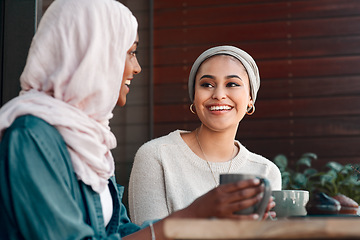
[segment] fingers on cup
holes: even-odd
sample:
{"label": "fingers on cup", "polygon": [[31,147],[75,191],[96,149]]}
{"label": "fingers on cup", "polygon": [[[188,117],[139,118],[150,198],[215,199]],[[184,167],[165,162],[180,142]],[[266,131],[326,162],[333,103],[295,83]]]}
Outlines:
{"label": "fingers on cup", "polygon": [[262,185],[257,185],[259,186],[245,188],[240,190],[229,193],[229,197],[228,198],[230,202],[235,202],[253,199],[253,200],[250,201],[255,201],[255,203],[261,200],[263,196],[264,188]]}
{"label": "fingers on cup", "polygon": [[271,211],[267,213],[272,217],[270,218],[276,218],[276,212],[275,211]]}
{"label": "fingers on cup", "polygon": [[239,199],[239,200],[232,203],[231,211],[234,212],[240,211],[241,210],[246,209],[254,205],[260,201],[262,200],[261,194],[257,194],[253,196],[252,197]]}
{"label": "fingers on cup", "polygon": [[269,219],[272,220],[276,220],[276,213],[273,211],[268,211],[270,212],[266,212],[263,217],[263,220]]}
{"label": "fingers on cup", "polygon": [[266,209],[266,212],[270,211],[271,209],[275,207],[276,203],[275,202],[270,200]]}
{"label": "fingers on cup", "polygon": [[238,181],[233,183],[224,184],[223,187],[221,184],[223,190],[226,192],[236,192],[240,190],[249,188],[256,187],[260,185],[260,180],[256,178],[252,179],[250,179]]}

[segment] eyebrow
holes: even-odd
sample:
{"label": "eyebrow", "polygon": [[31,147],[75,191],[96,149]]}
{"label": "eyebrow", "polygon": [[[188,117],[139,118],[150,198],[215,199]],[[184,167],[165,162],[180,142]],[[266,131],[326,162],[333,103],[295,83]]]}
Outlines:
{"label": "eyebrow", "polygon": [[242,78],[240,76],[236,75],[229,75],[225,78],[229,79],[232,78],[237,78],[241,80],[242,82]]}
{"label": "eyebrow", "polygon": [[215,77],[211,75],[204,75],[200,77],[200,80],[204,78],[216,79],[215,78]]}
{"label": "eyebrow", "polygon": [[[225,79],[237,78],[241,80],[242,81],[243,81],[242,78],[237,75],[229,75],[225,77],[227,78]],[[211,75],[204,75],[200,77],[200,80],[204,78],[216,79],[215,78],[215,77]]]}

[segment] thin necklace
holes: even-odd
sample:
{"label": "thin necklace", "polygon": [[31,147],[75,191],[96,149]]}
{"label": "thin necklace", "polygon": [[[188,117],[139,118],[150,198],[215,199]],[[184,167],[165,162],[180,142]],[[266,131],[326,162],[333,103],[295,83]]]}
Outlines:
{"label": "thin necklace", "polygon": [[[200,143],[198,136],[198,132],[199,128],[197,128],[195,133],[196,139],[202,153],[209,168],[213,177],[215,183],[215,187],[217,187],[219,184],[215,177],[215,175],[208,160],[207,161],[207,157],[204,152]],[[231,158],[229,166],[227,173],[229,173],[232,165],[233,158]],[[234,154],[234,146],[233,148],[232,154],[231,156],[235,155]]]}

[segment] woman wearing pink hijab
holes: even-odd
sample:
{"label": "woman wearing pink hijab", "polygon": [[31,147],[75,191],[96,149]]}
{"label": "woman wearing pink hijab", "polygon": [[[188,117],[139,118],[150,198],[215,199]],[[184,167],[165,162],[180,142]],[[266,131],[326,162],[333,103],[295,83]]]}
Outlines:
{"label": "woman wearing pink hijab", "polygon": [[[130,11],[119,2],[112,0],[55,0],[45,13],[31,44],[26,65],[20,79],[22,89],[20,95],[7,103],[0,110],[0,239],[165,239],[162,231],[163,221],[147,222],[141,226],[131,223],[122,202],[123,188],[116,185],[114,174],[114,161],[110,150],[116,147],[116,140],[108,125],[116,104],[121,106],[125,105],[130,83],[134,75],[141,71],[135,55],[138,42],[137,33],[137,21]],[[196,218],[221,217],[242,218],[233,214],[234,211],[250,206],[259,200],[258,194],[263,190],[256,179],[222,186],[205,194],[188,207],[172,214],[168,218],[192,217]],[[242,195],[238,192],[245,190]]]}

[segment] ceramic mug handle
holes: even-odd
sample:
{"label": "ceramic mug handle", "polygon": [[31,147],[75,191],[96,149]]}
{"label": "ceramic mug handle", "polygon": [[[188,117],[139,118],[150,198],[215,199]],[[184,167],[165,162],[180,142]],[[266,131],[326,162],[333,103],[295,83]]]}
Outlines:
{"label": "ceramic mug handle", "polygon": [[263,220],[262,219],[265,213],[269,200],[271,196],[272,191],[271,190],[270,182],[266,179],[263,178],[259,178],[261,184],[264,184],[264,191],[262,200],[258,204],[257,210],[256,208],[255,213],[259,214],[259,220]]}

